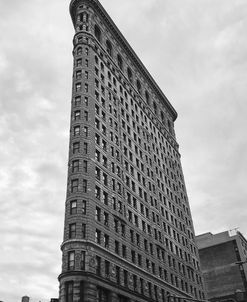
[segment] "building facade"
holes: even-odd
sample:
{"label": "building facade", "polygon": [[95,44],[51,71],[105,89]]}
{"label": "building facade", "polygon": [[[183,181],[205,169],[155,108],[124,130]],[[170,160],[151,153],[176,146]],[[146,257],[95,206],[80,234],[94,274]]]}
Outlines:
{"label": "building facade", "polygon": [[180,160],[179,147],[175,137],[174,122],[177,117],[177,113],[99,2],[95,0],[71,0],[70,10],[75,30],[73,55],[74,59],[68,178],[65,218],[64,237],[61,247],[63,256],[62,263],[62,272],[59,277],[61,302],[83,301],[88,302],[127,302],[166,301],[167,295],[174,294],[186,297],[204,298],[203,286],[192,220]]}
{"label": "building facade", "polygon": [[239,232],[225,232],[216,234],[208,233],[197,236],[196,239],[198,245],[202,271],[205,283],[205,287],[209,301],[232,301],[236,295],[236,291],[244,292],[245,300],[243,301],[247,301],[247,266],[246,262],[247,256],[247,242],[243,235]]}

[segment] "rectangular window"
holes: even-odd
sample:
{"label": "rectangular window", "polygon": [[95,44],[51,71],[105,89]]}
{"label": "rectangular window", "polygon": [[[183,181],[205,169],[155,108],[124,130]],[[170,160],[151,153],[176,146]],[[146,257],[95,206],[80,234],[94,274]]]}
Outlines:
{"label": "rectangular window", "polygon": [[96,273],[97,275],[101,275],[101,257],[97,256],[96,257]]}
{"label": "rectangular window", "polygon": [[103,178],[102,176],[103,182],[103,183],[106,187],[108,185],[107,176],[107,174],[105,173],[103,173]]}
{"label": "rectangular window", "polygon": [[109,225],[109,214],[105,212],[104,213],[104,225],[107,226]]}
{"label": "rectangular window", "polygon": [[84,126],[84,136],[87,137],[88,137],[88,127],[86,126]]}
{"label": "rectangular window", "polygon": [[76,72],[76,79],[81,79],[82,74],[81,70],[80,70]]}
{"label": "rectangular window", "polygon": [[100,134],[99,136],[96,132],[95,137],[95,143],[98,145],[100,145]]}
{"label": "rectangular window", "polygon": [[127,249],[125,245],[122,245],[122,257],[125,258],[127,257]]}
{"label": "rectangular window", "polygon": [[105,248],[109,248],[109,237],[106,233],[104,236],[104,246]]}
{"label": "rectangular window", "polygon": [[85,239],[86,237],[86,224],[82,224],[82,239]]}
{"label": "rectangular window", "polygon": [[76,83],[76,92],[79,92],[81,89],[81,83]]}
{"label": "rectangular window", "polygon": [[103,156],[102,158],[102,162],[103,166],[107,168],[107,157]]}
{"label": "rectangular window", "polygon": [[96,228],[95,237],[95,242],[99,244],[101,243],[101,231],[97,229]]}
{"label": "rectangular window", "polygon": [[88,121],[88,111],[84,111],[84,117],[85,121]]}
{"label": "rectangular window", "polygon": [[86,259],[85,255],[86,257],[86,252],[84,251],[82,251],[81,254],[81,270],[85,270],[85,257]]}
{"label": "rectangular window", "polygon": [[70,213],[71,215],[76,214],[77,214],[77,200],[74,200],[70,202]]}
{"label": "rectangular window", "polygon": [[84,154],[87,154],[88,152],[88,143],[84,142],[83,148]]}
{"label": "rectangular window", "polygon": [[86,173],[88,172],[88,163],[85,159],[83,162],[83,172]]}
{"label": "rectangular window", "polygon": [[101,175],[101,171],[97,166],[95,169],[95,176],[97,180],[100,180]]}
{"label": "rectangular window", "polygon": [[69,239],[74,239],[76,236],[76,225],[74,222],[73,224],[69,224]]}
{"label": "rectangular window", "polygon": [[152,286],[151,282],[148,282],[148,286],[149,296],[152,297]]}
{"label": "rectangular window", "polygon": [[86,200],[83,200],[82,203],[82,214],[85,215],[86,213]]}
{"label": "rectangular window", "polygon": [[85,97],[84,100],[85,106],[88,106],[88,97]]}
{"label": "rectangular window", "polygon": [[136,263],[136,255],[135,251],[132,250],[131,253],[131,258],[133,263]]}
{"label": "rectangular window", "polygon": [[106,140],[105,142],[102,138],[102,148],[106,153],[107,149],[107,145]]}
{"label": "rectangular window", "polygon": [[68,270],[74,270],[75,268],[75,253],[74,251],[70,251],[69,253],[68,251]]}
{"label": "rectangular window", "polygon": [[74,129],[74,136],[76,136],[80,135],[80,126],[75,126]]}
{"label": "rectangular window", "polygon": [[115,240],[115,253],[118,254],[119,254],[119,242]]}
{"label": "rectangular window", "polygon": [[137,276],[135,275],[133,275],[133,285],[134,291],[137,291]]}
{"label": "rectangular window", "polygon": [[128,271],[126,270],[124,270],[124,286],[127,287],[128,287]]}
{"label": "rectangular window", "polygon": [[125,236],[125,225],[123,224],[121,224],[121,234],[124,238]]}
{"label": "rectangular window", "polygon": [[66,299],[65,302],[73,302],[73,282],[66,282],[65,285],[65,295]]}
{"label": "rectangular window", "polygon": [[110,262],[106,260],[105,261],[105,276],[108,277],[109,277],[110,273]]}
{"label": "rectangular window", "polygon": [[88,186],[87,180],[83,179],[83,193],[86,193],[87,191],[87,184]]}
{"label": "rectangular window", "polygon": [[101,189],[97,186],[95,186],[95,197],[99,200],[100,200],[101,194]]}
{"label": "rectangular window", "polygon": [[85,83],[85,93],[88,93],[88,85],[89,84]]}
{"label": "rectangular window", "polygon": [[96,207],[95,214],[95,220],[99,222],[101,221],[101,209],[98,207]]}
{"label": "rectangular window", "polygon": [[76,96],[75,99],[75,106],[80,106],[81,104],[81,97],[80,96]]}
{"label": "rectangular window", "polygon": [[73,154],[79,153],[80,151],[80,143],[79,142],[75,142],[74,144],[73,142],[72,149]]}
{"label": "rectangular window", "polygon": [[100,161],[100,153],[97,149],[95,152],[95,158],[99,163]]}
{"label": "rectangular window", "polygon": [[[144,294],[144,283],[142,278],[140,278],[140,290],[141,294]],[[163,301],[165,301],[164,298]]]}
{"label": "rectangular window", "polygon": [[76,160],[72,161],[72,172],[74,173],[79,172],[79,160]]}
{"label": "rectangular window", "polygon": [[116,281],[119,285],[120,281],[120,267],[116,266]]}
{"label": "rectangular window", "polygon": [[106,205],[108,205],[108,193],[104,191],[103,192],[103,203]]}
{"label": "rectangular window", "polygon": [[76,62],[76,67],[78,67],[82,66],[82,59],[77,59]]}
{"label": "rectangular window", "polygon": [[78,192],[79,184],[79,179],[75,179],[71,180],[71,191],[72,193],[77,192]]}

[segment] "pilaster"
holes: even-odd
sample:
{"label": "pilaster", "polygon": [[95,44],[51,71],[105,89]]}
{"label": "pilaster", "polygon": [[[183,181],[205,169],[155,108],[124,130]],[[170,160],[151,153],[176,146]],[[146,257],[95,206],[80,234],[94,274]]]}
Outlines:
{"label": "pilaster", "polygon": [[84,285],[84,301],[87,302],[93,302],[97,301],[97,288],[95,284],[89,282],[85,282]]}

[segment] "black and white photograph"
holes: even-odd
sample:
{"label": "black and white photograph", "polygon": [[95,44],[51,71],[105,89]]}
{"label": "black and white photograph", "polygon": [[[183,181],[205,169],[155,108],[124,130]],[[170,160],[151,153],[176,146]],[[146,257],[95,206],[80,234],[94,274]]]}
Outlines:
{"label": "black and white photograph", "polygon": [[247,0],[23,0],[2,1],[0,5],[0,176],[0,302],[247,302],[247,38]]}

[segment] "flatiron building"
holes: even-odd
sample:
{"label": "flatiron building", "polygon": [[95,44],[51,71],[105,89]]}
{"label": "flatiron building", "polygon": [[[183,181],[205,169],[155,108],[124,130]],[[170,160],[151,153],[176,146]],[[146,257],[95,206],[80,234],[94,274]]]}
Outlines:
{"label": "flatiron building", "polygon": [[175,137],[174,123],[177,117],[177,113],[100,3],[96,0],[71,0],[70,11],[75,30],[73,54],[74,59],[67,191],[63,242],[61,246],[62,254],[62,271],[59,277],[60,287],[59,298],[61,302],[164,302],[170,294],[186,297],[205,298],[192,220],[180,160],[179,146]]}

